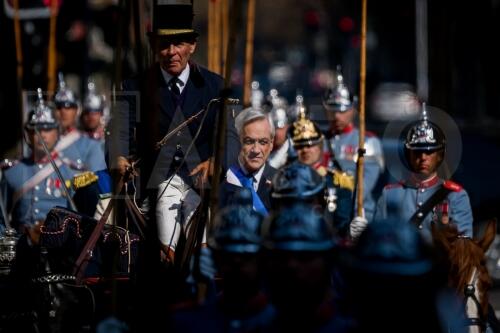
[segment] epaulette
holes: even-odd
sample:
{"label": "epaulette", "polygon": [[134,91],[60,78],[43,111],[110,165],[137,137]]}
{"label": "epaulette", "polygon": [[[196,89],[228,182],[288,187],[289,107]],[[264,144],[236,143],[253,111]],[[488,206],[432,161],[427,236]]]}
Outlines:
{"label": "epaulette", "polygon": [[395,183],[391,183],[384,186],[384,189],[386,189],[399,188],[403,186],[402,182],[399,182]]}
{"label": "epaulette", "polygon": [[450,180],[445,180],[443,183],[443,187],[447,189],[452,191],[457,192],[461,191],[463,189],[462,186]]}
{"label": "epaulette", "polygon": [[316,168],[316,172],[323,177],[325,177],[328,173],[329,170],[324,166],[319,166],[321,167]]}
{"label": "epaulette", "polygon": [[20,162],[17,160],[3,159],[0,163],[0,170],[6,170],[14,166]]}
{"label": "epaulette", "polygon": [[77,189],[85,187],[97,181],[99,177],[92,172],[91,171],[87,171],[82,173],[81,173],[73,177],[73,185],[75,189]]}
{"label": "epaulette", "polygon": [[334,186],[337,186],[341,188],[349,189],[350,191],[354,191],[355,184],[354,180],[354,176],[347,174],[347,173],[334,170],[333,173],[333,180]]}

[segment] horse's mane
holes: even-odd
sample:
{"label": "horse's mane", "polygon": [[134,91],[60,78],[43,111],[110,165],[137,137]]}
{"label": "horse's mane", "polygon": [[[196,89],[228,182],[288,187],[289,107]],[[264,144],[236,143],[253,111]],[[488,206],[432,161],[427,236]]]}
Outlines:
{"label": "horse's mane", "polygon": [[487,248],[482,247],[485,236],[480,240],[478,240],[463,236],[463,234],[459,233],[455,225],[448,224],[446,225],[433,226],[433,234],[434,242],[437,248],[442,250],[443,257],[448,269],[448,283],[450,287],[455,289],[459,295],[464,295],[465,289],[468,284],[474,284],[472,280],[475,271],[477,282],[476,286],[478,290],[482,313],[486,316],[488,307],[488,291],[492,284],[491,278],[488,272],[486,265],[485,253]]}

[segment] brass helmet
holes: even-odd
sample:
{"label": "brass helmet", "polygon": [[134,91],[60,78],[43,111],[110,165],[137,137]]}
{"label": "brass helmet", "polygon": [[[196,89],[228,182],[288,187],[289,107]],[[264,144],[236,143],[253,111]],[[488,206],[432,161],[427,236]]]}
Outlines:
{"label": "brass helmet", "polygon": [[294,148],[297,148],[307,146],[313,146],[322,143],[324,137],[321,131],[317,125],[307,117],[304,110],[302,110],[297,120],[293,122],[293,123],[290,129],[290,135],[292,139]]}

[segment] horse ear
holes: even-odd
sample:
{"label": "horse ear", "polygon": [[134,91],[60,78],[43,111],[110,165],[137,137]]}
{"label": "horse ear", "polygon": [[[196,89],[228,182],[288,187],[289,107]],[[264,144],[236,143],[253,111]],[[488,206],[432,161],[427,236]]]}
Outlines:
{"label": "horse ear", "polygon": [[488,221],[483,235],[482,238],[477,241],[477,243],[483,250],[485,252],[487,251],[494,239],[496,235],[497,226],[497,222],[496,218],[495,218]]}

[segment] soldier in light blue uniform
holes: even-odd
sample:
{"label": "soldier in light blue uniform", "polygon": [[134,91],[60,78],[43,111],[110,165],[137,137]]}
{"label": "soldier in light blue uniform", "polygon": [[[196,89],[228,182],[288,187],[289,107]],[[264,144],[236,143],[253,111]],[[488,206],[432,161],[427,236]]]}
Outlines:
{"label": "soldier in light blue uniform", "polygon": [[65,158],[73,164],[72,167],[81,171],[97,171],[106,169],[106,164],[104,158],[104,151],[101,143],[88,137],[86,134],[78,130],[76,125],[78,114],[78,108],[79,104],[73,92],[66,86],[62,74],[59,74],[59,88],[54,97],[54,102],[56,106],[56,116],[61,128],[61,135],[59,140],[55,149],[62,158]]}
{"label": "soldier in light blue uniform", "polygon": [[[358,154],[359,130],[353,123],[355,115],[355,105],[351,100],[349,91],[343,82],[343,77],[338,67],[337,72],[337,85],[327,90],[323,98],[323,105],[326,111],[326,115],[330,123],[329,135],[330,133],[329,146],[332,154],[338,162],[343,172],[356,176],[356,163]],[[375,201],[373,193],[379,178],[384,169],[384,160],[381,142],[373,133],[366,132],[364,149],[366,150],[364,162],[364,204],[365,218],[369,221],[372,219],[375,208]]]}
{"label": "soldier in light blue uniform", "polygon": [[80,125],[83,132],[90,138],[97,141],[101,144],[103,150],[104,152],[104,138],[105,140],[104,131],[104,111],[105,105],[104,100],[104,96],[96,93],[95,88],[95,83],[91,81],[88,84],[87,94],[84,99],[82,113],[80,117]]}
{"label": "soldier in light blue uniform", "polygon": [[339,236],[344,237],[348,235],[349,225],[351,221],[352,199],[352,195],[354,187],[354,178],[346,173],[329,167],[332,157],[329,152],[324,149],[324,136],[317,125],[306,116],[305,111],[302,111],[290,127],[290,135],[293,143],[293,147],[297,153],[298,161],[310,166],[324,178],[327,190],[325,194],[326,212],[328,217],[333,218],[334,225],[338,232]]}
{"label": "soldier in light blue uniform", "polygon": [[[59,136],[59,124],[53,116],[52,110],[44,103],[40,88],[36,108],[30,112],[28,120],[25,126],[25,137],[31,149],[32,155],[17,162],[3,172],[2,189],[6,196],[6,209],[10,218],[12,227],[22,233],[36,223],[42,222],[50,209],[55,206],[69,207],[69,202],[65,192],[64,186],[70,186],[73,176],[80,172],[77,161],[73,160],[70,154],[61,154],[56,149]],[[62,174],[63,180],[59,178],[43,148],[41,141],[36,133],[35,128],[37,129],[50,152],[52,158]]]}
{"label": "soldier in light blue uniform", "polygon": [[[441,129],[434,123],[428,120],[424,104],[422,120],[416,122],[409,128],[404,144],[404,152],[406,161],[412,173],[409,178],[398,183],[387,185],[384,189],[378,203],[375,220],[390,218],[395,218],[399,221],[404,222],[411,221],[423,230],[424,236],[430,237],[430,228],[431,222],[437,222],[445,224],[450,223],[456,224],[458,230],[466,236],[472,237],[473,229],[473,219],[468,194],[461,186],[449,180],[440,179],[437,170],[444,158],[446,143],[446,139]],[[425,205],[431,207],[426,210]],[[438,192],[443,194],[434,194]]]}

